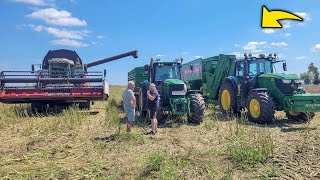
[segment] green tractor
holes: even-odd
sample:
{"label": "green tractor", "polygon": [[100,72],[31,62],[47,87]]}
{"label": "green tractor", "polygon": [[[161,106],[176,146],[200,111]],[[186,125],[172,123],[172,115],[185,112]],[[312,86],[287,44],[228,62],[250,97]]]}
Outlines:
{"label": "green tractor", "polygon": [[286,61],[277,59],[277,54],[266,56],[262,54],[257,57],[245,54],[244,59],[236,59],[235,56],[221,55],[205,59],[198,59],[182,66],[183,72],[187,72],[186,69],[195,69],[194,65],[200,66],[201,78],[187,76],[191,73],[182,73],[182,79],[187,82],[190,89],[202,89],[204,97],[209,101],[213,102],[221,107],[221,111],[226,114],[229,113],[238,113],[242,110],[247,109],[249,120],[258,123],[270,123],[274,120],[275,111],[285,111],[288,118],[290,119],[306,121],[313,118],[316,112],[320,112],[320,94],[307,94],[301,85],[303,83],[297,75],[289,75],[276,73],[275,66],[276,63],[283,63],[283,71],[287,70]]}
{"label": "green tractor", "polygon": [[159,110],[158,108],[157,117],[159,123],[165,123],[169,115],[179,116],[186,115],[188,116],[188,121],[191,123],[201,123],[204,116],[205,104],[204,99],[201,94],[197,93],[192,93],[187,91],[186,85],[181,79],[181,65],[182,59],[176,62],[162,62],[158,59],[155,63],[152,58],[150,64],[143,67],[136,68],[128,73],[128,81],[134,81],[136,85],[135,91],[135,95],[137,99],[137,103],[140,113],[142,117],[147,117],[147,92],[149,89],[149,84],[154,82],[160,95]]}

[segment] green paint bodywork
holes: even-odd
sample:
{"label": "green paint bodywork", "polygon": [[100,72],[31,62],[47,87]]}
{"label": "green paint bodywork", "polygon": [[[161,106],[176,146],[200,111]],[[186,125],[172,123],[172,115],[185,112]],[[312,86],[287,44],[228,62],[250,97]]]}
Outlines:
{"label": "green paint bodywork", "polygon": [[[186,96],[188,95],[172,97],[170,89],[169,90],[170,85],[185,85],[184,81],[183,81],[179,79],[166,79],[159,85],[155,82],[154,82],[157,86],[158,91],[159,89],[162,105],[162,110],[168,113],[170,113],[174,115],[183,115],[189,113],[190,113],[190,98]],[[141,69],[145,67],[138,67],[128,73],[128,77],[130,77],[130,80],[136,81],[137,86],[140,88],[140,85],[146,87],[145,90],[148,91],[150,82],[149,83],[148,79],[153,79],[153,77],[150,78],[150,72],[148,73]],[[163,66],[176,66],[180,68],[180,63],[174,62],[157,62],[155,63],[154,64],[154,68],[159,68],[155,65],[157,64],[161,64]],[[137,94],[139,93],[139,89],[135,87],[135,93]],[[147,107],[143,106],[143,111],[147,111]],[[146,100],[146,96],[144,100],[145,102]]]}
{"label": "green paint bodywork", "polygon": [[[276,107],[276,110],[283,111],[308,112],[320,112],[320,94],[306,94],[305,91],[299,88],[296,90],[291,88],[288,84],[284,84],[283,80],[293,83],[297,80],[300,80],[299,76],[293,75],[274,73],[269,73],[258,75],[255,82],[253,77],[249,78],[242,76],[236,75],[236,63],[241,62],[245,64],[250,62],[250,60],[240,59],[236,60],[234,56],[229,55],[220,55],[205,59],[198,59],[183,65],[182,72],[182,79],[186,82],[189,89],[192,90],[202,90],[205,98],[207,102],[218,104],[218,96],[219,90],[223,82],[229,81],[237,91],[237,105],[238,111],[246,107],[246,99],[250,91],[266,91],[272,97]],[[245,91],[240,79],[246,79],[249,83],[254,83],[254,86],[249,86]],[[270,56],[266,58],[259,58],[259,60],[265,60],[267,61],[271,59],[273,64],[281,61],[278,61]],[[198,66],[202,68],[193,68],[197,70],[201,69],[201,72],[193,72],[190,69],[191,66]],[[192,73],[199,73],[199,75],[194,76],[190,75]],[[289,89],[288,91],[284,91],[283,87]],[[250,57],[250,59],[254,59],[254,57]]]}

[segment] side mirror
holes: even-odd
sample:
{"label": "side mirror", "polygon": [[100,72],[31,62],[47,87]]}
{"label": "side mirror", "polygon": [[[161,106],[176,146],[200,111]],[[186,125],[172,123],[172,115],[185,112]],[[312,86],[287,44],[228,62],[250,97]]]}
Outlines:
{"label": "side mirror", "polygon": [[104,77],[106,77],[106,70],[104,68]]}
{"label": "side mirror", "polygon": [[35,69],[34,65],[31,65],[31,71],[34,72],[35,70]]}
{"label": "side mirror", "polygon": [[194,70],[194,65],[192,64],[190,64],[190,70],[194,71],[192,70]]}
{"label": "side mirror", "polygon": [[149,70],[149,65],[145,65],[144,68],[145,72],[148,72]]}
{"label": "side mirror", "polygon": [[287,66],[286,62],[283,62],[283,70],[286,71],[287,71]]}

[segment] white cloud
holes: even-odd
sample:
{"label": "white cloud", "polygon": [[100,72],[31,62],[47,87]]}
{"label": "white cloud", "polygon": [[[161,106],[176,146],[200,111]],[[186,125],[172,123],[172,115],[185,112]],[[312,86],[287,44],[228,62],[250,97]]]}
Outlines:
{"label": "white cloud", "polygon": [[300,56],[295,58],[297,59],[295,60],[303,60],[308,58],[304,56]]}
{"label": "white cloud", "polygon": [[272,46],[281,47],[285,47],[289,45],[285,42],[272,42],[271,44]]}
{"label": "white cloud", "polygon": [[315,46],[310,49],[315,52],[319,52],[320,50],[320,44],[316,44]]}
{"label": "white cloud", "polygon": [[82,42],[70,39],[55,39],[57,40],[53,40],[52,39],[51,44],[56,45],[66,46],[75,47],[85,47],[89,46],[89,45]]}
{"label": "white cloud", "polygon": [[238,44],[234,44],[235,47],[240,47],[240,45]]}
{"label": "white cloud", "polygon": [[166,55],[159,54],[157,55],[155,56],[157,57],[166,57]]}
{"label": "white cloud", "polygon": [[295,14],[301,17],[302,18],[304,19],[302,20],[309,21],[311,20],[310,15],[305,12],[296,12],[293,14]]}
{"label": "white cloud", "polygon": [[70,12],[63,10],[60,11],[54,8],[48,8],[44,9],[41,9],[34,12],[28,15],[27,16],[27,17],[35,19],[39,19],[44,21],[48,24],[56,25],[61,26],[86,26],[87,24],[88,23],[84,20],[81,20],[75,17],[72,17],[72,15]]}
{"label": "white cloud", "polygon": [[39,6],[43,6],[48,5],[42,0],[13,0],[13,2],[19,2],[23,3],[28,4]]}
{"label": "white cloud", "polygon": [[290,21],[285,21],[282,23],[283,29],[287,29],[292,27]]}
{"label": "white cloud", "polygon": [[188,55],[190,53],[188,52],[182,52],[183,55]]}
{"label": "white cloud", "polygon": [[99,36],[96,36],[96,38],[101,39],[105,38],[105,37],[101,35],[97,35]]}
{"label": "white cloud", "polygon": [[276,32],[276,29],[269,28],[267,29],[263,29],[263,32],[267,34],[272,34]]}
{"label": "white cloud", "polygon": [[244,50],[256,50],[257,48],[258,47],[259,47],[266,44],[268,43],[265,41],[258,42],[252,41],[254,42],[249,42],[244,46],[243,47]]}
{"label": "white cloud", "polygon": [[235,57],[239,58],[241,57],[241,52],[234,52],[230,54],[237,56]]}
{"label": "white cloud", "polygon": [[40,32],[44,31],[56,37],[56,38],[69,39],[74,39],[81,40],[90,32],[83,30],[85,31],[77,31],[62,29],[55,28],[51,27],[47,27],[40,25],[35,26],[33,25],[28,25],[35,30],[35,31]]}
{"label": "white cloud", "polygon": [[197,59],[203,58],[203,56],[193,56]]}
{"label": "white cloud", "polygon": [[283,37],[289,37],[293,34],[289,33],[284,33],[280,35]]}

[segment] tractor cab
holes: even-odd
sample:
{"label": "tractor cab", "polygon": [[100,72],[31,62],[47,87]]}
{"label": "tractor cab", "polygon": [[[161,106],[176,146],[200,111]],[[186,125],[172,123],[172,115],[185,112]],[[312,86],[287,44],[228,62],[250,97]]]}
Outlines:
{"label": "tractor cab", "polygon": [[162,85],[166,80],[170,79],[174,79],[181,80],[181,76],[180,72],[182,59],[181,58],[181,62],[175,61],[177,62],[162,62],[158,59],[155,63],[152,57],[150,65],[146,65],[145,67],[145,71],[149,73],[149,82],[157,84],[156,85],[158,90],[160,90],[162,89]]}
{"label": "tractor cab", "polygon": [[73,68],[74,64],[74,62],[68,59],[62,58],[53,58],[48,61],[49,67],[48,71],[51,78],[63,78],[70,77],[71,75],[71,69]]}

